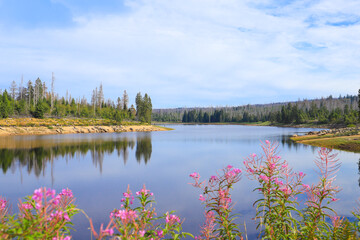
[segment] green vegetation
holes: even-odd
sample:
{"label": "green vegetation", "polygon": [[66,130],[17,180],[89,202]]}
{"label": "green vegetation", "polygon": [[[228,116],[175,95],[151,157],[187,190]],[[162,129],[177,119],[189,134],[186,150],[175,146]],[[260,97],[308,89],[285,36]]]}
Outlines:
{"label": "green vegetation", "polygon": [[305,100],[294,102],[257,105],[250,105],[234,107],[198,108],[187,108],[169,109],[153,110],[153,120],[161,122],[205,123],[231,123],[254,124],[258,125],[263,122],[266,125],[305,125],[309,126],[324,125],[355,125],[360,119],[360,109],[359,107],[360,91],[358,96],[352,96],[348,95],[344,97],[333,98],[332,96],[325,98],[310,100]]}
{"label": "green vegetation", "polygon": [[343,134],[335,134],[317,135],[313,135],[297,136],[290,138],[295,142],[309,145],[328,148],[354,152],[360,152],[360,135],[356,135],[359,133],[358,132],[357,130],[356,133],[351,133],[351,132]]}
{"label": "green vegetation", "polygon": [[135,98],[136,104],[136,111],[137,119],[142,122],[149,123],[151,123],[152,106],[151,99],[145,92],[145,94],[143,98],[140,92],[136,95],[136,100]]}
{"label": "green vegetation", "polygon": [[76,99],[67,92],[65,97],[59,97],[54,91],[54,76],[51,85],[51,90],[48,90],[46,83],[37,78],[34,85],[30,79],[24,87],[22,83],[18,86],[14,80],[9,89],[10,95],[6,89],[2,94],[0,91],[0,118],[17,117],[28,117],[43,118],[47,117],[62,118],[99,118],[113,120],[117,123],[124,121],[133,121],[137,118],[143,122],[151,123],[151,116],[152,106],[150,98],[146,93],[137,107],[142,111],[138,113],[133,105],[129,106],[129,96],[125,90],[122,95],[117,98],[116,105],[111,99],[105,100],[102,84],[92,92],[91,103],[89,103],[85,97]]}

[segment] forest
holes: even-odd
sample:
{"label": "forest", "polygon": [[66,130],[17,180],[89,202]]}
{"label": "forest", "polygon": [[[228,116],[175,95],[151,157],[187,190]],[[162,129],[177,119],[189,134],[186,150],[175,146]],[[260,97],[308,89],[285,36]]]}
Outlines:
{"label": "forest", "polygon": [[63,117],[96,118],[111,119],[120,122],[125,120],[130,121],[137,120],[143,122],[150,123],[151,119],[152,105],[150,96],[146,92],[143,97],[140,92],[136,95],[136,106],[133,105],[129,106],[129,97],[125,89],[121,96],[117,97],[116,103],[112,99],[105,100],[102,83],[92,91],[91,99],[90,103],[86,98],[73,98],[67,91],[66,96],[60,96],[55,93],[54,86],[55,79],[53,74],[50,90],[45,81],[41,81],[38,77],[34,83],[30,80],[24,85],[23,80],[18,85],[14,80],[10,86],[9,91],[5,90],[0,92],[0,118],[17,117],[27,117],[31,116],[36,118],[53,117],[61,118]]}
{"label": "forest", "polygon": [[248,105],[233,107],[218,107],[196,108],[160,109],[153,109],[153,120],[161,122],[205,123],[244,123],[267,122],[275,124],[302,124],[306,123],[323,124],[338,124],[347,125],[356,124],[360,119],[360,89],[359,96],[353,96],[349,95],[336,98],[330,96],[325,98],[308,100],[301,100],[294,102],[290,102],[266,104]]}

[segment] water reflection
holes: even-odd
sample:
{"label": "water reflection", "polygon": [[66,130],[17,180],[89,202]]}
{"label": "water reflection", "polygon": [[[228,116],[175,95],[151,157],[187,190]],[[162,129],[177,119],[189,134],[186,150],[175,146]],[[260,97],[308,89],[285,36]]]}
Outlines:
{"label": "water reflection", "polygon": [[[358,173],[360,176],[360,159],[359,157],[358,166]],[[359,188],[360,186],[360,178],[359,176],[358,182]]]}
{"label": "water reflection", "polygon": [[138,163],[144,162],[146,165],[151,157],[152,149],[151,134],[140,134],[133,138],[124,137],[118,138],[89,138],[35,139],[31,138],[25,139],[8,138],[0,142],[0,166],[4,174],[10,171],[14,174],[18,169],[20,172],[25,168],[29,175],[33,173],[37,178],[42,174],[44,175],[46,168],[50,165],[52,174],[53,171],[54,161],[62,158],[68,161],[75,158],[80,159],[89,154],[93,164],[102,174],[103,168],[104,156],[116,153],[119,158],[122,158],[125,166],[129,156],[129,149],[133,150],[136,144],[135,156]]}
{"label": "water reflection", "polygon": [[312,152],[314,152],[319,148],[314,146],[298,143],[297,143],[292,140],[291,139],[291,135],[281,135],[280,138],[280,142],[283,148],[294,149],[296,153],[299,149],[299,147],[304,148],[310,148]]}

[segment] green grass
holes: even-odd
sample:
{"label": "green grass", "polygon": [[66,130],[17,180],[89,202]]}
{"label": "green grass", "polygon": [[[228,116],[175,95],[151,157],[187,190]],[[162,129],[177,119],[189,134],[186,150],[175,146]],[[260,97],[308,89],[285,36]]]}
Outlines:
{"label": "green grass", "polygon": [[313,136],[307,136],[291,137],[293,138],[290,138],[296,142],[309,145],[320,147],[324,147],[328,148],[341,150],[353,152],[360,152],[360,135],[350,136],[342,136],[338,137],[333,135]]}

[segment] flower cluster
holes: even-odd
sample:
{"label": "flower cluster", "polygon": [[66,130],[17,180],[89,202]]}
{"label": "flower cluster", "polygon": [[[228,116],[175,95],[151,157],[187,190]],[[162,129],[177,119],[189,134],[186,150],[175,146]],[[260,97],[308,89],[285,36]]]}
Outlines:
{"label": "flower cluster", "polygon": [[[153,194],[144,185],[143,188],[136,192],[136,198],[139,202],[140,206],[135,208],[131,208],[134,198],[129,187],[125,193],[123,193],[124,198],[122,199],[123,205],[121,205],[121,209],[116,209],[110,213],[110,221],[104,230],[102,224],[99,232],[95,231],[91,218],[89,219],[92,233],[96,239],[104,239],[109,236],[113,236],[116,239],[146,239],[159,240],[169,236],[178,239],[187,236],[193,236],[182,231],[182,223],[179,217],[168,212],[162,216],[154,219],[155,209],[151,204],[155,201],[150,198],[153,198]],[[159,225],[159,220],[164,219],[165,223]]]}
{"label": "flower cluster", "polygon": [[197,239],[232,239],[237,236],[242,237],[237,225],[234,222],[235,216],[231,215],[233,207],[230,190],[234,184],[240,181],[242,170],[235,168],[231,165],[229,165],[222,169],[222,173],[210,177],[208,181],[200,182],[200,175],[195,172],[189,175],[194,181],[192,185],[197,188],[199,188],[204,192],[199,196],[199,200],[205,204],[205,210],[206,222],[202,228],[201,232],[201,236],[198,236]]}
{"label": "flower cluster", "polygon": [[[35,189],[32,195],[25,198],[24,203],[20,200],[18,205],[19,209],[19,213],[17,217],[13,216],[7,218],[5,215],[1,218],[9,220],[0,227],[0,238],[3,239],[24,239],[22,238],[31,239],[61,239],[68,240],[72,237],[68,236],[69,232],[68,224],[71,224],[71,217],[78,212],[73,203],[75,200],[70,190],[64,189],[61,193],[56,195],[56,191],[52,189],[41,188]],[[2,205],[0,200],[0,202],[0,208]]]}

